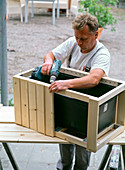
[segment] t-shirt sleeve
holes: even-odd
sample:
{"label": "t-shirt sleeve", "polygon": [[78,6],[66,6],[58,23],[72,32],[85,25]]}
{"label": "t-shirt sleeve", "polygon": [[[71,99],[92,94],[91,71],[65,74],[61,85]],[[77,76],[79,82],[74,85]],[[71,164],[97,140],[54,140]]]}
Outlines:
{"label": "t-shirt sleeve", "polygon": [[110,65],[110,54],[109,53],[105,54],[106,53],[102,54],[104,53],[101,54],[96,56],[98,57],[94,58],[96,59],[92,61],[92,65],[91,70],[96,68],[100,68],[101,69],[105,72],[106,76],[108,76]]}
{"label": "t-shirt sleeve", "polygon": [[68,39],[54,49],[53,48],[52,52],[55,58],[61,60],[62,64],[64,61],[67,57],[68,56],[69,56],[71,50],[75,41],[75,39],[76,38],[72,37]]}

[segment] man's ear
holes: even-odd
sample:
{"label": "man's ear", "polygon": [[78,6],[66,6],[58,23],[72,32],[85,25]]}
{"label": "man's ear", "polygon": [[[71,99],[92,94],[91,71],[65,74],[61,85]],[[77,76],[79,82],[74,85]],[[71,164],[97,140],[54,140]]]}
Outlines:
{"label": "man's ear", "polygon": [[97,40],[98,35],[98,31],[96,31],[95,33],[95,37]]}

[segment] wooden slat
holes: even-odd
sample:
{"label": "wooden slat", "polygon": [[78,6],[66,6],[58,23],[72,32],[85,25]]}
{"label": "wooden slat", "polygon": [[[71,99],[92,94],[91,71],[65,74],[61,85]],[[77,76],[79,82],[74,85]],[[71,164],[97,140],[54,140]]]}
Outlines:
{"label": "wooden slat", "polygon": [[124,131],[124,127],[122,126],[118,127],[117,129],[113,130],[110,131],[103,136],[99,139],[97,141],[97,150],[103,147],[104,146],[116,137]]}
{"label": "wooden slat", "polygon": [[105,94],[103,96],[99,97],[99,105],[100,105],[112,98],[120,93],[125,90],[125,84],[122,84],[117,87],[111,90]]}
{"label": "wooden slat", "polygon": [[[94,97],[90,95],[85,94],[71,90],[63,90],[65,91],[61,91],[57,93],[70,97],[83,101],[88,102],[89,100],[89,98],[91,98],[95,100],[99,100],[98,99],[97,97]],[[27,78],[28,77],[22,77],[21,75],[20,79],[30,82],[35,84],[44,86],[48,88],[50,85],[50,84],[35,80]]]}
{"label": "wooden slat", "polygon": [[22,125],[26,127],[29,127],[29,109],[28,94],[28,85],[27,81],[23,80],[21,80],[21,99],[22,113]]}
{"label": "wooden slat", "polygon": [[9,142],[24,143],[51,143],[52,145],[52,143],[56,144],[54,143],[68,144],[68,142],[64,140],[54,137],[45,136],[45,135],[35,132],[34,133],[16,132],[0,132],[0,142]]}
{"label": "wooden slat", "polygon": [[[88,75],[89,73],[79,70],[73,69],[74,68],[69,68],[61,66],[60,72],[62,73],[66,73],[67,74],[76,76],[81,77]],[[117,83],[125,83],[125,82],[121,80],[115,79],[108,77],[103,77],[100,82],[102,82],[102,83],[111,85],[116,86],[119,84]],[[34,68],[30,69],[21,73],[20,73],[14,76],[22,76],[26,77],[30,76]]]}
{"label": "wooden slat", "polygon": [[123,92],[120,94],[119,93],[118,100],[118,104],[117,117],[117,124],[124,125],[125,128],[125,91]]}
{"label": "wooden slat", "polygon": [[44,134],[45,134],[45,109],[44,106],[45,105],[44,101],[45,103],[44,98],[44,86],[42,85],[37,84],[36,87],[37,101],[37,124],[38,132],[40,132]]}
{"label": "wooden slat", "polygon": [[114,125],[114,122],[113,124],[108,127],[107,127],[102,131],[98,134],[97,135],[97,139],[104,135],[105,134],[109,131],[113,129]]}
{"label": "wooden slat", "polygon": [[37,130],[37,113],[36,98],[36,85],[33,83],[29,82],[28,85],[28,92],[29,96],[28,94],[29,98],[29,114],[30,124],[30,128],[34,130]]}
{"label": "wooden slat", "polygon": [[21,108],[21,93],[20,89],[21,91],[20,86],[20,80],[18,78],[14,77],[13,76],[13,81],[14,95],[14,103],[15,117],[15,123],[22,125],[20,124],[22,124],[21,111],[22,113]]}
{"label": "wooden slat", "polygon": [[21,133],[25,132],[29,132],[28,133],[34,132],[34,131],[28,128],[24,127],[20,125],[14,124],[16,123],[10,123],[12,124],[8,123],[0,123],[0,132],[23,132]]}
{"label": "wooden slat", "polygon": [[[89,75],[89,74],[90,73],[86,72],[79,70],[75,70],[77,69],[63,67],[61,66],[60,72],[63,73],[76,76],[79,77],[81,77]],[[115,79],[108,77],[103,77],[100,82],[106,84],[114,86],[117,86],[119,82],[120,83],[125,83],[125,82],[121,80]]]}
{"label": "wooden slat", "polygon": [[125,145],[125,131],[113,139],[108,142],[109,144],[114,145]]}
{"label": "wooden slat", "polygon": [[90,99],[89,101],[88,112],[88,117],[87,132],[87,149],[94,152],[97,150],[97,138],[98,126],[99,110],[99,103],[96,101]]}
{"label": "wooden slat", "polygon": [[89,102],[89,98],[92,97],[90,95],[82,94],[82,93],[71,90],[63,90],[65,91],[61,91],[57,93],[60,94],[73,98],[77,99],[82,101]]}
{"label": "wooden slat", "polygon": [[86,148],[87,146],[87,142],[84,142],[83,139],[81,139],[72,135],[68,134],[64,132],[58,131],[60,132],[56,132],[55,130],[55,136],[59,138],[63,139],[69,142],[70,143],[76,144],[82,146]]}
{"label": "wooden slat", "polygon": [[21,76],[28,77],[30,76],[33,70],[33,67],[32,69],[22,72],[14,76],[15,77]]}
{"label": "wooden slat", "polygon": [[49,93],[49,91],[48,87],[45,87],[45,116],[46,114],[45,118],[46,122],[45,120],[46,130],[46,135],[53,136],[54,136],[54,93],[53,92]]}
{"label": "wooden slat", "polygon": [[18,125],[14,124],[9,124],[7,123],[3,124],[4,123],[0,124],[0,142],[10,142],[27,143],[59,143],[68,144],[68,142],[64,140],[54,137],[52,137],[46,136],[35,131]]}

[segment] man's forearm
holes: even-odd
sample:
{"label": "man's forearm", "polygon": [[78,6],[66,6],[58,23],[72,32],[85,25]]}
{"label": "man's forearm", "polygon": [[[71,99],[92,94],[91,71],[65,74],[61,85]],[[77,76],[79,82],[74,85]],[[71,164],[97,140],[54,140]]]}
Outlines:
{"label": "man's forearm", "polygon": [[104,71],[100,69],[95,69],[91,71],[89,75],[79,78],[72,79],[66,80],[60,80],[56,81],[49,86],[49,91],[52,92],[50,91],[58,92],[62,90],[65,90],[71,88],[75,89],[79,88],[78,89],[82,88],[86,89],[84,88],[91,88],[97,85],[98,85],[98,82],[99,84],[101,78],[103,77],[104,73]]}
{"label": "man's forearm", "polygon": [[90,88],[91,88],[97,85],[98,85],[99,82],[100,81],[92,76],[89,75],[81,78],[70,79],[69,81],[67,80],[68,85],[69,83],[69,88],[73,88],[74,89],[79,88],[77,89],[85,88],[83,89]]}
{"label": "man's forearm", "polygon": [[52,64],[55,59],[55,58],[52,52],[49,52],[48,54],[44,56],[44,63],[47,62]]}
{"label": "man's forearm", "polygon": [[68,88],[91,88],[97,85],[98,85],[98,84],[103,76],[104,76],[104,71],[100,69],[96,69],[92,71],[91,71],[89,75],[79,78],[74,79],[70,79],[69,84],[70,87]]}
{"label": "man's forearm", "polygon": [[74,89],[91,88],[97,85],[98,83],[98,81],[88,75],[89,76],[81,77],[83,78],[78,78],[66,80],[60,80],[56,81],[49,86],[49,91],[52,92],[50,91],[58,92],[62,90],[70,89],[70,88]]}

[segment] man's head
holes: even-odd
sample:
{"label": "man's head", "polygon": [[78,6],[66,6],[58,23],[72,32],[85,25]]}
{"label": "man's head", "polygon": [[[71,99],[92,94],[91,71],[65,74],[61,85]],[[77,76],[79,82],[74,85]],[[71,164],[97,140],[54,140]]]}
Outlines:
{"label": "man's head", "polygon": [[89,52],[95,47],[96,43],[96,39],[98,35],[98,19],[97,21],[96,17],[92,16],[89,14],[83,15],[85,14],[78,16],[72,23],[72,28],[74,29],[74,33],[76,38],[77,43],[81,49],[82,54],[83,53],[87,53]]}

